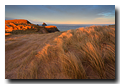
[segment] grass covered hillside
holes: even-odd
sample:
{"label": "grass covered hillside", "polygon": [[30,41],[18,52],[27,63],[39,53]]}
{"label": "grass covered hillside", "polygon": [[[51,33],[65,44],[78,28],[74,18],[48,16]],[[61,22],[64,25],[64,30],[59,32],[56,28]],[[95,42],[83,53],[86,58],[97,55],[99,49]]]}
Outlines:
{"label": "grass covered hillside", "polygon": [[[5,66],[6,74],[6,78],[9,79],[115,79],[115,26],[90,26],[90,27],[74,29],[75,30],[69,30],[65,32],[60,32],[52,33],[47,36],[47,34],[43,34],[44,38],[40,40],[37,36],[32,35],[30,38],[30,36],[22,37],[23,40],[17,39],[20,41],[17,41],[13,39],[8,39],[6,38],[5,52],[6,56],[6,68]],[[45,40],[50,42],[44,42],[44,46],[39,46],[42,45],[41,42]],[[36,48],[32,47],[36,45]],[[57,36],[53,38],[52,36]]]}

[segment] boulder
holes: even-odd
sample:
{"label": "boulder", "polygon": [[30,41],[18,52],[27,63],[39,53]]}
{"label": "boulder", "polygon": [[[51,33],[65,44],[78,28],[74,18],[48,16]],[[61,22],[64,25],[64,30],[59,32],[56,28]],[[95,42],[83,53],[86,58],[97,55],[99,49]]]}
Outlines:
{"label": "boulder", "polygon": [[56,26],[51,25],[49,26],[45,26],[45,28],[49,33],[58,31],[59,33],[59,31]]}
{"label": "boulder", "polygon": [[42,26],[47,26],[47,24],[45,23],[43,23]]}

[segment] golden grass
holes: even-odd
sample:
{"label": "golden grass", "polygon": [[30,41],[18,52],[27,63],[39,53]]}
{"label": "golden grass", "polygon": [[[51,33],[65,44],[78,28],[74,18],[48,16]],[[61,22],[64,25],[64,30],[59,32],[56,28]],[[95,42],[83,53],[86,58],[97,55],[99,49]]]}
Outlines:
{"label": "golden grass", "polygon": [[[58,74],[59,74],[59,76],[68,78],[69,79],[114,79],[115,77],[115,28],[113,28],[102,26],[104,27],[98,26],[93,26],[85,28],[81,28],[74,30],[69,30],[66,32],[62,33],[59,37],[54,40],[56,44],[52,45],[46,45],[44,49],[40,52],[37,55],[37,56],[41,62],[39,64],[43,69],[40,71],[45,73],[40,76],[41,79],[44,74],[46,79],[50,78],[51,79],[56,78],[60,78],[55,75]],[[48,68],[48,66],[57,67],[55,68]],[[44,63],[47,66],[42,67]],[[51,62],[53,62],[55,63],[51,65]],[[49,73],[49,76],[47,76],[47,73]],[[107,60],[107,64],[106,62]]]}
{"label": "golden grass", "polygon": [[[54,39],[55,40],[50,42],[52,43],[47,43],[39,52],[35,51],[30,52],[29,55],[30,56],[25,57],[24,60],[19,66],[16,72],[16,78],[19,79],[115,79],[115,27],[113,26],[92,26],[84,28],[80,28],[73,30],[69,30],[65,32],[64,32],[60,35],[58,33],[53,33],[53,35],[59,35],[59,36]],[[35,50],[36,48],[35,49],[31,49],[31,50]],[[38,42],[38,44],[36,46],[40,44]],[[14,61],[18,62],[16,60],[16,59]],[[22,59],[24,57],[23,55]],[[6,77],[9,78],[11,77]]]}
{"label": "golden grass", "polygon": [[[37,54],[37,52],[41,50],[46,43],[50,43],[54,38],[61,34],[61,32],[55,32],[57,33],[43,34],[26,34],[12,35],[8,37],[5,37],[5,78],[10,79],[18,79],[23,77],[24,79],[25,77],[25,76],[24,72],[25,73],[27,74],[28,70],[28,69],[31,70],[33,71],[35,69],[36,71],[36,68],[34,68],[33,70],[31,69],[28,68],[31,68],[36,66],[32,64],[35,62],[33,62],[36,54]],[[21,72],[22,74],[24,76],[21,76]],[[29,78],[28,75],[26,78]],[[32,67],[27,67],[30,66]],[[27,72],[25,72],[26,70]],[[32,75],[32,72],[31,73]]]}

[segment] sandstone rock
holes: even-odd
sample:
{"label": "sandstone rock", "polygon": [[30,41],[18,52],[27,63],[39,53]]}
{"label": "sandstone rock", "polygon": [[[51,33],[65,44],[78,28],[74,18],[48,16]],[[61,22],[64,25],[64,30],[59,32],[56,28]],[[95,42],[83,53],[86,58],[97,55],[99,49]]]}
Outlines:
{"label": "sandstone rock", "polygon": [[11,27],[7,29],[4,30],[7,32],[12,32],[13,30],[13,28]]}
{"label": "sandstone rock", "polygon": [[10,26],[5,24],[5,29],[9,29]]}
{"label": "sandstone rock", "polygon": [[45,23],[43,23],[42,26],[47,26],[47,24]]}
{"label": "sandstone rock", "polygon": [[13,23],[8,24],[14,27],[15,27],[17,26]]}
{"label": "sandstone rock", "polygon": [[5,24],[13,23],[20,24],[20,23],[27,24],[32,24],[28,21],[23,19],[16,19],[12,20],[5,20]]}
{"label": "sandstone rock", "polygon": [[45,26],[45,27],[49,33],[59,31],[56,26],[51,25],[49,26]]}
{"label": "sandstone rock", "polygon": [[21,19],[17,19],[13,20],[5,20],[5,31],[8,32],[12,32],[14,30],[24,30],[33,31],[34,32],[35,31],[41,33],[49,33],[59,31],[56,26],[50,25],[52,26],[47,26],[47,24],[45,23],[42,24],[42,26],[37,25],[33,24],[32,25],[29,21]]}

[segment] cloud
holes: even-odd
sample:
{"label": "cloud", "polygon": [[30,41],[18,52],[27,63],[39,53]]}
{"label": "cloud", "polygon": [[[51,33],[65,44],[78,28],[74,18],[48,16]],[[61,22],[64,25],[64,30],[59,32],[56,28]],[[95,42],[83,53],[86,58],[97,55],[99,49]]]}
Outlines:
{"label": "cloud", "polygon": [[6,5],[5,8],[5,17],[18,18],[28,19],[29,21],[29,19],[35,22],[44,21],[55,22],[59,23],[57,22],[63,22],[61,21],[67,22],[72,21],[78,23],[76,22],[80,22],[82,21],[87,22],[93,20],[97,18],[99,18],[99,19],[99,20],[103,20],[104,19],[100,19],[101,18],[108,18],[115,17],[115,6],[113,5]]}
{"label": "cloud", "polygon": [[96,18],[93,20],[91,21],[101,24],[115,24],[115,18],[113,17],[110,18],[106,17],[98,17],[100,18]]}
{"label": "cloud", "polygon": [[103,22],[108,21],[111,19],[105,18],[97,18],[94,20],[99,21],[105,21]]}
{"label": "cloud", "polygon": [[115,16],[115,13],[109,12],[105,12],[107,13],[103,12],[98,14],[99,15],[101,15],[105,17],[110,17]]}

